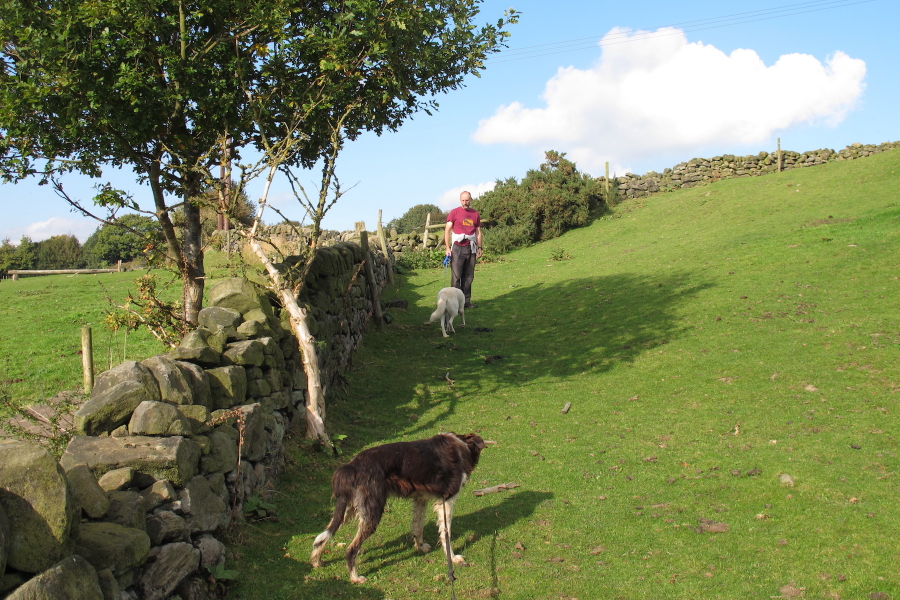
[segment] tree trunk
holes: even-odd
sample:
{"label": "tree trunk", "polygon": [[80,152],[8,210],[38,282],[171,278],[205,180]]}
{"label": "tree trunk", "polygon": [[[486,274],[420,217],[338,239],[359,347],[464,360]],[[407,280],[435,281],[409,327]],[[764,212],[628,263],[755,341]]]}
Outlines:
{"label": "tree trunk", "polygon": [[184,320],[192,326],[197,326],[199,321],[199,313],[202,307],[205,278],[204,263],[202,244],[202,229],[199,206],[189,200],[195,197],[199,187],[193,182],[187,186],[186,194],[190,194],[184,204],[184,228],[182,236],[182,263],[180,267],[183,284],[183,293],[182,298]]}
{"label": "tree trunk", "polygon": [[201,237],[202,231],[200,223],[200,208],[191,202],[186,202],[184,206],[184,230],[181,244],[182,262],[181,267],[182,295],[181,299],[184,312],[184,320],[195,327],[199,322],[200,310],[203,306],[203,289],[205,280],[205,273],[203,269],[203,249]]}

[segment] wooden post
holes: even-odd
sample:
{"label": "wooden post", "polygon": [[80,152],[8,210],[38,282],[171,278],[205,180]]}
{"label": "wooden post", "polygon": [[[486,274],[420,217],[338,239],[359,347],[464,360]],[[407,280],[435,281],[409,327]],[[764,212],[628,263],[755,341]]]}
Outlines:
{"label": "wooden post", "polygon": [[371,300],[373,304],[373,313],[376,322],[376,326],[379,330],[382,328],[383,318],[380,303],[380,297],[372,263],[372,254],[370,251],[368,243],[368,235],[366,231],[360,231],[360,243],[364,254],[365,274],[371,293]]}
{"label": "wooden post", "polygon": [[18,274],[14,273],[10,275],[12,276],[11,277],[12,281],[17,281],[19,277]]}
{"label": "wooden post", "polygon": [[390,285],[393,285],[393,275],[392,273],[393,269],[391,264],[389,258],[385,236],[382,224],[382,211],[378,210],[378,217],[376,229],[379,237],[382,250],[386,260],[387,280]]}
{"label": "wooden post", "polygon": [[423,239],[423,249],[428,249],[428,233],[430,226],[430,211],[426,216],[426,223],[424,228]]}
{"label": "wooden post", "polygon": [[90,326],[86,325],[81,328],[82,356],[84,392],[90,394],[94,385],[94,375],[92,343],[92,334]]}
{"label": "wooden post", "polygon": [[605,196],[607,200],[609,196],[610,183],[609,174],[609,162],[605,162]]}
{"label": "wooden post", "polygon": [[117,272],[122,272],[122,262],[120,258],[117,262]]}
{"label": "wooden post", "polygon": [[783,163],[782,162],[782,152],[780,142],[780,138],[777,138],[777,167],[779,172],[781,172]]}

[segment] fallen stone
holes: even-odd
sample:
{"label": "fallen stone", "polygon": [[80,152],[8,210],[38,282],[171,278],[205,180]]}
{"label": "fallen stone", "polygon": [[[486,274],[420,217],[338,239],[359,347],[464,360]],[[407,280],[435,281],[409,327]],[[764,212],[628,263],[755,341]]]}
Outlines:
{"label": "fallen stone", "polygon": [[139,404],[132,414],[129,424],[129,430],[132,435],[139,436],[156,436],[191,435],[192,431],[190,423],[174,405],[163,402],[145,402]]}
{"label": "fallen stone", "polygon": [[157,355],[140,362],[151,371],[159,386],[161,401],[178,405],[192,404],[193,402],[190,374],[182,367],[180,363],[172,360],[162,355]]}
{"label": "fallen stone", "polygon": [[113,491],[108,494],[110,504],[109,509],[104,517],[104,521],[117,524],[136,529],[144,530],[146,518],[145,517],[147,511],[143,496],[140,493],[131,491]]}
{"label": "fallen stone", "polygon": [[213,531],[229,526],[231,515],[228,506],[211,490],[209,482],[205,477],[199,475],[192,478],[184,487],[180,495],[181,506],[186,515],[186,520],[191,532],[208,531]]}
{"label": "fallen stone", "polygon": [[189,541],[190,537],[190,529],[184,518],[173,512],[160,510],[146,517],[146,525],[147,533],[153,546],[157,546],[167,543],[179,541]]}

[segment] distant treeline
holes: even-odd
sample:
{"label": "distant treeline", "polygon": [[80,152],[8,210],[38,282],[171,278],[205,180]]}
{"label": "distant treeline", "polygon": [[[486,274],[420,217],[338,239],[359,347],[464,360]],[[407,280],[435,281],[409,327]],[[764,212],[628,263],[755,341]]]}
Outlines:
{"label": "distant treeline", "polygon": [[105,268],[114,265],[120,260],[127,262],[141,259],[150,261],[159,250],[162,239],[157,222],[150,217],[137,215],[125,215],[119,219],[122,225],[102,225],[82,244],[74,235],[58,235],[36,242],[24,235],[15,246],[8,237],[0,242],[0,274],[10,270]]}

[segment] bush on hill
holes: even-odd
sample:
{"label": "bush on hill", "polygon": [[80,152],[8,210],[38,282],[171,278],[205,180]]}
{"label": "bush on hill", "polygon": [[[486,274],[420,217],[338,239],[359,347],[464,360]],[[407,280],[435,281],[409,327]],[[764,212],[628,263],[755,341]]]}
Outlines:
{"label": "bush on hill", "polygon": [[503,253],[519,247],[558,237],[567,230],[589,224],[598,211],[605,206],[602,196],[602,184],[587,174],[579,172],[574,163],[564,158],[566,154],[550,150],[545,153],[546,160],[538,170],[531,169],[520,183],[514,178],[498,181],[495,188],[479,197],[472,205],[480,212],[485,246],[493,252]]}

